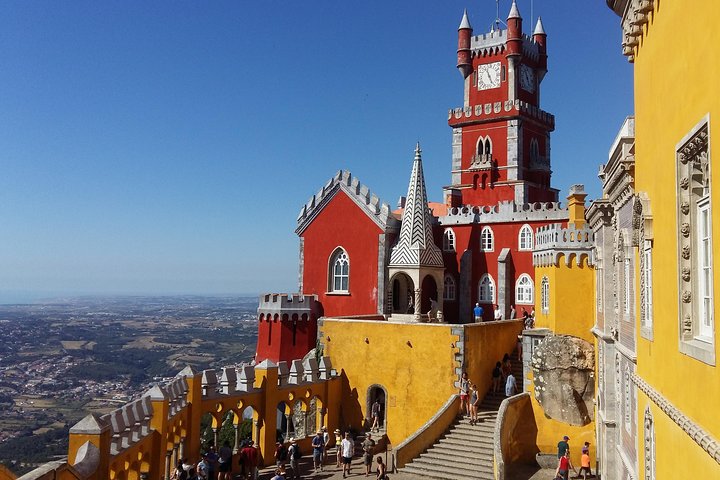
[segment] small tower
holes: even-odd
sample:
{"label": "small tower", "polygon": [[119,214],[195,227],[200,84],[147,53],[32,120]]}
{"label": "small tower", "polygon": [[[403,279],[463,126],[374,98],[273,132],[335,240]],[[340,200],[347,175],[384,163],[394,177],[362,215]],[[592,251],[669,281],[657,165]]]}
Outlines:
{"label": "small tower", "polygon": [[538,46],[539,57],[538,66],[538,81],[542,81],[547,71],[547,36],[540,16],[538,18],[535,29],[533,33],[533,40]]}
{"label": "small tower", "polygon": [[258,335],[255,362],[259,363],[267,359],[275,363],[282,361],[290,362],[295,359],[302,359],[311,349],[315,348],[317,339],[317,319],[320,315],[320,305],[315,295],[289,294],[265,294],[260,297],[258,309]]}
{"label": "small tower", "polygon": [[398,242],[391,249],[388,275],[390,279],[388,291],[388,303],[390,312],[396,318],[411,321],[423,321],[423,315],[428,314],[428,319],[441,318],[436,313],[442,310],[442,292],[444,273],[444,264],[441,250],[436,245],[433,238],[431,214],[427,202],[427,197],[421,158],[421,150],[418,142],[415,153],[405,206],[402,215],[401,227]]}
{"label": "small tower", "polygon": [[465,9],[458,31],[457,67],[464,79],[466,79],[473,71],[470,47],[472,34],[472,29],[468,18],[467,11]]}

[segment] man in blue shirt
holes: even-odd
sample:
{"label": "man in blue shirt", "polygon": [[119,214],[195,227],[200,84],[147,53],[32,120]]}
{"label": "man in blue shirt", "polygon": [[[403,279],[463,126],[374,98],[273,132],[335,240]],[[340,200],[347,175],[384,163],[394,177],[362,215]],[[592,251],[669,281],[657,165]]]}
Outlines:
{"label": "man in blue shirt", "polygon": [[483,309],[479,304],[477,302],[473,310],[475,322],[478,323],[482,321]]}

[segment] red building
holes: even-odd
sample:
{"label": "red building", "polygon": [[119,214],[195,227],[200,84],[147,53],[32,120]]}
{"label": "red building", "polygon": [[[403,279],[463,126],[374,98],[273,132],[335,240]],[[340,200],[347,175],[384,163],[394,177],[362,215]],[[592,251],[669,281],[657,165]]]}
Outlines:
{"label": "red building", "polygon": [[[567,224],[568,211],[558,203],[558,191],[550,187],[550,134],[554,128],[554,117],[539,108],[541,84],[547,72],[547,36],[539,18],[532,35],[524,35],[522,17],[514,1],[504,30],[498,21],[490,32],[474,36],[466,11],[458,30],[457,66],[463,78],[463,106],[450,110],[448,121],[452,131],[451,183],[444,188],[444,204],[428,203],[419,144],[416,150],[407,195],[395,213],[347,171],[337,172],[301,210],[296,231],[300,238],[300,268],[299,291],[315,296],[321,315],[382,317],[400,321],[438,320],[456,323],[471,322],[475,302],[484,306],[484,320],[492,320],[497,306],[504,318],[531,310],[534,303],[534,274],[532,260],[535,231],[542,226],[555,223]],[[581,185],[572,190],[584,198]]]}

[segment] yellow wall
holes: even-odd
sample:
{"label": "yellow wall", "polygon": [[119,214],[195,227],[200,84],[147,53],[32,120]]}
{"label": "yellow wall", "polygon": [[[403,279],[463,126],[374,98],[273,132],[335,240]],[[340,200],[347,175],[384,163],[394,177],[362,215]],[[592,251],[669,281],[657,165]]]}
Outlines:
{"label": "yellow wall", "polygon": [[[648,341],[637,334],[638,373],[678,408],[712,434],[716,439],[720,439],[720,415],[707,404],[720,398],[720,374],[717,368],[680,353],[678,347],[677,227],[675,186],[676,166],[675,152],[677,143],[706,115],[711,115],[709,124],[713,214],[716,219],[720,206],[720,151],[713,147],[720,142],[720,93],[719,89],[720,59],[716,49],[720,42],[720,2],[694,0],[676,1],[655,2],[656,10],[635,59],[636,175],[636,190],[648,194],[653,217],[654,242],[653,263],[654,341]],[[667,416],[660,411],[654,416],[658,426],[657,437],[658,478],[669,478],[680,471],[685,478],[695,477],[685,468],[691,468],[698,447],[687,435],[670,426],[665,426]],[[720,465],[709,465],[697,454],[697,465],[707,466],[708,470],[701,470],[705,478],[720,477]],[[640,394],[638,426],[643,425],[642,415],[647,404],[654,408],[654,403]],[[719,360],[718,309],[714,309],[716,365]],[[714,273],[715,296],[720,293],[720,266],[716,255]],[[720,246],[720,221],[713,223],[714,251]],[[639,452],[643,452],[643,437],[639,432]],[[641,457],[638,464],[642,469],[643,461]]]}
{"label": "yellow wall", "polygon": [[495,362],[501,359],[503,354],[513,350],[521,326],[519,321],[496,322],[474,325],[414,324],[338,319],[326,319],[321,329],[325,345],[324,354],[330,357],[335,368],[344,372],[346,380],[341,414],[346,424],[359,428],[367,415],[366,408],[368,387],[377,384],[387,389],[387,433],[391,444],[397,445],[422,427],[447,401],[450,396],[458,391],[454,384],[458,380],[456,355],[459,351],[459,337],[452,329],[465,329],[466,365],[470,380],[478,384],[481,393],[490,387],[491,372]]}
{"label": "yellow wall", "polygon": [[[593,267],[588,266],[587,258],[583,258],[579,267],[573,256],[569,265],[565,265],[565,258],[562,254],[558,261],[558,266],[542,267],[535,267],[535,328],[548,328],[559,334],[572,335],[593,343],[594,339],[591,330],[594,320],[594,305],[595,273]],[[543,313],[541,306],[541,283],[544,276],[548,277],[550,292],[548,313]]]}

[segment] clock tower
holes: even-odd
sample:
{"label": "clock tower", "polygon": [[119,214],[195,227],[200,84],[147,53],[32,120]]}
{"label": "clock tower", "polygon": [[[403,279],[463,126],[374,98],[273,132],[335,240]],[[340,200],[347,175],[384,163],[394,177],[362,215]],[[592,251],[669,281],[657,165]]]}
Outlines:
{"label": "clock tower", "polygon": [[464,80],[463,106],[449,111],[449,125],[453,128],[452,145],[452,168],[451,185],[445,187],[446,203],[451,206],[470,205],[494,205],[502,201],[510,201],[520,205],[529,203],[557,201],[557,190],[550,188],[550,133],[554,128],[554,116],[539,108],[541,83],[547,70],[546,33],[539,17],[532,37],[523,33],[523,20],[514,0],[504,30],[498,20],[489,32],[474,36],[466,10],[458,30],[457,66]]}

